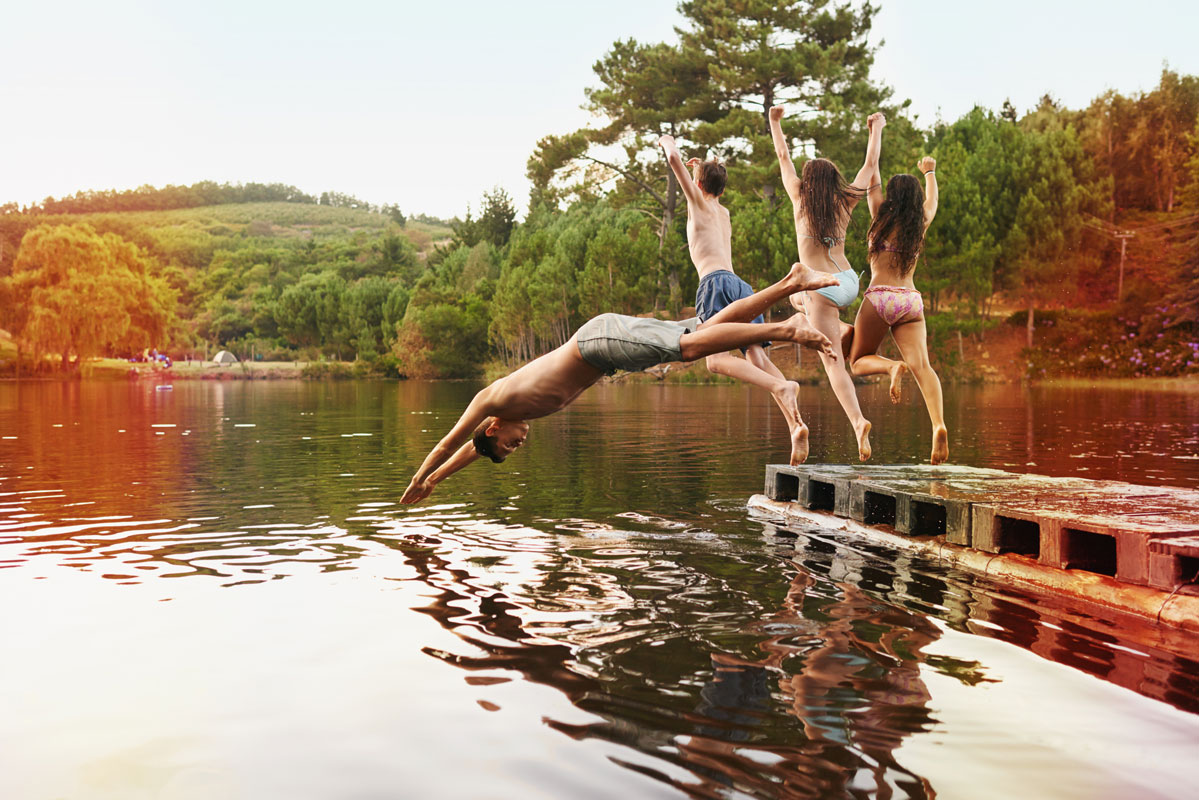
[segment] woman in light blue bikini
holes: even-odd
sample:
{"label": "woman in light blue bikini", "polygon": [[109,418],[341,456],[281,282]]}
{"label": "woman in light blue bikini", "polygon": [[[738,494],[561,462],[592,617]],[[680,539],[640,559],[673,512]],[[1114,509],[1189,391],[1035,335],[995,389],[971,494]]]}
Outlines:
{"label": "woman in light blue bikini", "polygon": [[[804,293],[802,308],[815,328],[836,342],[841,340],[840,312],[856,299],[859,289],[859,274],[848,264],[844,249],[845,235],[852,210],[866,193],[872,177],[877,172],[884,116],[879,112],[868,117],[869,137],[865,160],[853,183],[847,184],[835,165],[827,159],[819,158],[804,162],[802,179],[796,172],[781,125],[784,109],[776,105],[769,111],[770,126],[785,188],[793,206],[800,261],[815,269],[834,274],[840,281],[839,285]],[[822,354],[821,358],[832,388],[854,429],[861,462],[871,457],[869,437],[871,424],[861,412],[853,383],[841,350],[831,355]],[[799,308],[797,295],[791,298],[792,304]]]}

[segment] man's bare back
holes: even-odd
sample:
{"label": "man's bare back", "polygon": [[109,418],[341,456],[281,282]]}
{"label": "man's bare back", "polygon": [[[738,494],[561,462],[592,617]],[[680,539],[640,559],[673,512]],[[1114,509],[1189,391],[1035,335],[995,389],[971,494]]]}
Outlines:
{"label": "man's bare back", "polygon": [[701,159],[691,158],[685,165],[693,170],[691,177],[687,175],[673,138],[669,136],[662,136],[659,140],[667,155],[667,160],[678,181],[687,201],[687,235],[690,255],[701,279],[712,271],[732,269],[731,240],[731,225],[729,211],[719,203],[719,197],[708,195],[696,188]]}
{"label": "man's bare back", "polygon": [[727,270],[732,268],[731,243],[731,222],[728,210],[719,202],[719,198],[702,197],[699,201],[689,201],[687,207],[687,234],[690,255],[701,279],[706,275],[717,270]]}

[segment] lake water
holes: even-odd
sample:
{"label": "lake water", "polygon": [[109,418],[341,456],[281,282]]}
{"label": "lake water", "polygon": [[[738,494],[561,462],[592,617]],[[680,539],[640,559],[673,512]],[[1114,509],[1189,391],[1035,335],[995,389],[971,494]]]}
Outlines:
{"label": "lake water", "polygon": [[[1199,751],[1199,641],[1120,623],[817,527],[783,529],[746,511],[747,497],[762,489],[764,464],[786,460],[786,429],[765,394],[734,386],[611,385],[594,388],[562,414],[534,422],[527,445],[504,465],[472,464],[415,509],[396,503],[412,472],[478,387],[460,383],[188,382],[163,392],[142,384],[0,383],[0,798],[735,798],[802,797],[1137,798],[1194,796],[1194,763]],[[946,388],[953,463],[1199,488],[1199,394],[1002,387]],[[916,388],[898,408],[874,385],[860,394],[874,426],[875,463],[916,463],[928,457],[930,431]],[[826,387],[804,387],[801,400],[812,431],[812,462],[846,462],[854,453],[849,427]]]}

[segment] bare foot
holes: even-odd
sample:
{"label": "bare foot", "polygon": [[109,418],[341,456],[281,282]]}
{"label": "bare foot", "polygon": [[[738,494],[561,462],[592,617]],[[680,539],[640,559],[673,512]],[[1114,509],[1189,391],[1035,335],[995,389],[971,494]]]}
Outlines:
{"label": "bare foot", "polygon": [[889,393],[891,402],[894,404],[900,403],[902,394],[901,387],[903,377],[908,369],[904,362],[898,361],[890,370],[890,386]]}
{"label": "bare foot", "polygon": [[943,463],[948,459],[948,437],[946,427],[939,427],[934,429],[933,436],[933,444],[930,463],[936,465]]}
{"label": "bare foot", "polygon": [[808,429],[801,416],[799,408],[799,387],[794,381],[786,381],[784,387],[774,396],[787,421],[792,446],[790,461],[790,465],[795,466],[805,461],[808,455]]}
{"label": "bare foot", "polygon": [[858,443],[860,461],[864,462],[870,459],[872,454],[872,450],[869,440],[869,435],[872,425],[868,420],[863,419],[861,423],[854,428]]}
{"label": "bare foot", "polygon": [[819,351],[830,357],[835,356],[831,341],[828,338],[813,327],[804,314],[795,314],[784,323],[790,329],[785,339]]}
{"label": "bare foot", "polygon": [[839,281],[833,274],[815,270],[799,262],[795,262],[787,278],[790,285],[794,287],[793,292],[805,291],[838,285]]}
{"label": "bare foot", "polygon": [[790,462],[790,466],[796,466],[806,461],[809,453],[809,429],[801,420],[798,425],[794,426],[791,430],[791,442],[792,446]]}

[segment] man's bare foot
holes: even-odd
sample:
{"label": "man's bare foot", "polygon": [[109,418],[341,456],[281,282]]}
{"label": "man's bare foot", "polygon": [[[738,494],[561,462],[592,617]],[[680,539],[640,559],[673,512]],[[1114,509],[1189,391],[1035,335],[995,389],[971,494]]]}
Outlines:
{"label": "man's bare foot", "polygon": [[948,437],[946,427],[939,427],[934,429],[933,436],[933,445],[930,463],[936,465],[944,463],[948,458]]}
{"label": "man's bare foot", "polygon": [[802,346],[817,350],[831,357],[835,355],[831,342],[828,338],[813,327],[804,314],[795,314],[784,323],[790,329],[786,338],[790,341],[797,343]]}
{"label": "man's bare foot", "polygon": [[840,281],[830,273],[822,272],[808,267],[800,262],[795,262],[787,278],[789,284],[794,287],[793,292],[805,291],[838,285]]}
{"label": "man's bare foot", "polygon": [[904,362],[898,361],[890,370],[890,386],[889,393],[891,402],[895,404],[901,403],[902,391],[901,386],[903,377],[908,368]]}
{"label": "man's bare foot", "polygon": [[859,425],[854,426],[858,444],[860,461],[864,462],[870,459],[872,454],[872,450],[869,440],[869,435],[872,425],[868,420],[863,419]]}
{"label": "man's bare foot", "polygon": [[796,466],[805,462],[809,453],[809,430],[805,423],[801,421],[796,426],[792,427],[790,434],[791,438],[791,448],[790,466]]}

